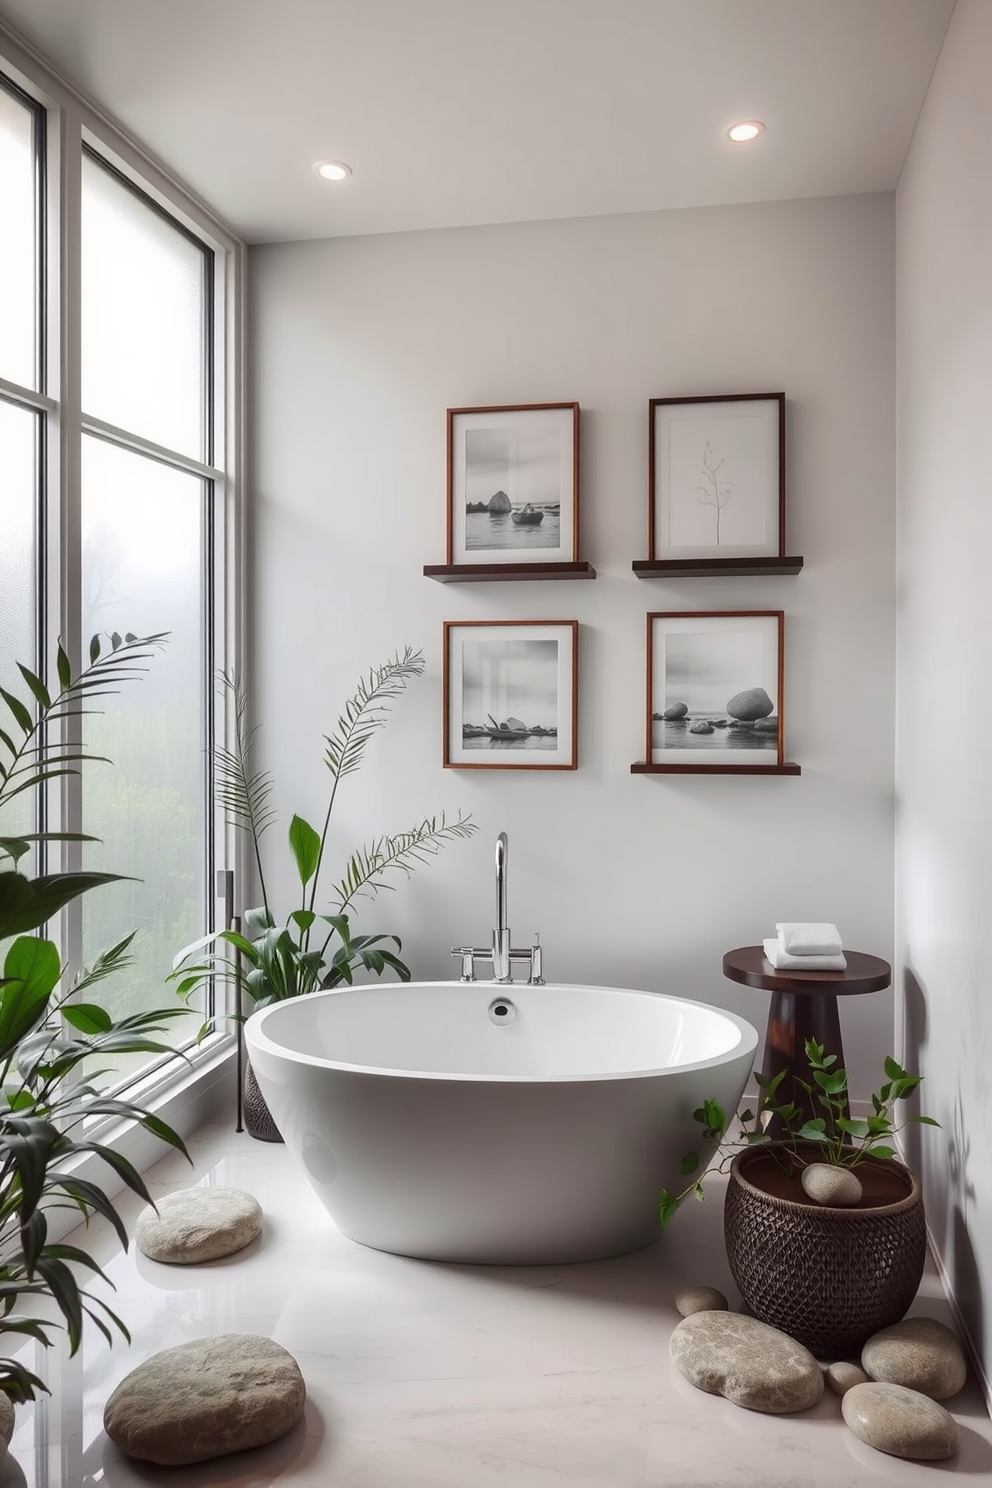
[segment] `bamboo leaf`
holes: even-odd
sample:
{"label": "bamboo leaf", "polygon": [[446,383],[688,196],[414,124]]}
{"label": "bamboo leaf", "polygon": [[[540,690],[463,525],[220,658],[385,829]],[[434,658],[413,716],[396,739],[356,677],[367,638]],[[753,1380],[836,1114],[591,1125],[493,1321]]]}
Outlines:
{"label": "bamboo leaf", "polygon": [[18,661],[17,666],[23,678],[42,710],[50,710],[52,703],[48,690],[42,680],[32,671]]}
{"label": "bamboo leaf", "polygon": [[72,686],[72,671],[70,662],[67,654],[60,639],[57,645],[56,664],[60,685],[63,691],[67,691]]}
{"label": "bamboo leaf", "polygon": [[11,714],[26,735],[30,735],[35,727],[34,721],[22,701],[0,686],[0,694],[7,706]]}

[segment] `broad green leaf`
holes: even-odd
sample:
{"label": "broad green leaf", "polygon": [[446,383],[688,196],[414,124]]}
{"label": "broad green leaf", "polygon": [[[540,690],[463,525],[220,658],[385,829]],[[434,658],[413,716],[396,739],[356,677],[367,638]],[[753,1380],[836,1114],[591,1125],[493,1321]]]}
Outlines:
{"label": "broad green leaf", "polygon": [[305,886],[314,875],[320,856],[320,836],[314,828],[299,815],[293,814],[289,830],[289,842],[296,864],[301,884]]}
{"label": "broad green leaf", "polygon": [[940,1127],[940,1123],[934,1119],[923,1115],[913,1115],[908,1118],[909,1122],[928,1125],[936,1127]]}
{"label": "broad green leaf", "polygon": [[81,871],[80,873],[48,875],[28,881],[29,893],[12,912],[7,913],[7,907],[4,880],[12,876],[0,874],[0,938],[25,933],[39,928],[67,904],[92,888],[113,882],[124,881],[125,875]]}
{"label": "broad green leaf", "polygon": [[886,1056],[884,1060],[884,1071],[889,1080],[893,1081],[907,1078],[907,1073],[892,1056]]}
{"label": "broad green leaf", "polygon": [[818,1119],[804,1123],[796,1135],[799,1139],[823,1143],[828,1140],[822,1122]]}
{"label": "broad green leaf", "polygon": [[837,1129],[842,1132],[860,1139],[868,1137],[870,1133],[869,1121],[851,1118],[839,1117],[836,1122]]}
{"label": "broad green leaf", "polygon": [[51,995],[59,980],[61,967],[57,949],[52,942],[32,936],[19,936],[9,948],[3,965],[4,985],[0,993],[0,1052],[5,1055],[13,1051],[44,1015]]}
{"label": "broad green leaf", "polygon": [[64,692],[72,686],[72,671],[69,659],[60,640],[57,645],[56,666],[61,688]]}
{"label": "broad green leaf", "polygon": [[847,1073],[843,1070],[828,1072],[819,1070],[814,1073],[815,1083],[828,1095],[838,1095],[847,1090]]}
{"label": "broad green leaf", "polygon": [[299,929],[305,933],[311,928],[317,917],[316,913],[309,910],[299,909],[292,912],[289,917],[291,921],[297,925]]}
{"label": "broad green leaf", "polygon": [[896,1157],[896,1150],[889,1146],[882,1145],[878,1146],[873,1146],[867,1149],[868,1155],[874,1156],[883,1159],[890,1159]]}
{"label": "broad green leaf", "polygon": [[73,1027],[85,1034],[98,1034],[110,1031],[113,1026],[113,1020],[104,1008],[96,1004],[74,1003],[64,1005],[61,1010],[63,1018]]}

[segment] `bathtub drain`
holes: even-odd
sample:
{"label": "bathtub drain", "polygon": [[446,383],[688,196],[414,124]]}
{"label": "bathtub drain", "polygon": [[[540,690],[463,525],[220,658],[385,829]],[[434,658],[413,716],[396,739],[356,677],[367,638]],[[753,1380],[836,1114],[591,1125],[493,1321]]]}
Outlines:
{"label": "bathtub drain", "polygon": [[489,1005],[488,1012],[489,1020],[496,1025],[506,1025],[513,1021],[516,1011],[514,1004],[507,999],[502,997],[496,999]]}

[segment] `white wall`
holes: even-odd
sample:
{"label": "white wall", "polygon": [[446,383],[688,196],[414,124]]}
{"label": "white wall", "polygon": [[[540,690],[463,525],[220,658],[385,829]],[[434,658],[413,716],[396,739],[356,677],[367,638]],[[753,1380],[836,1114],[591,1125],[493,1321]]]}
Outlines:
{"label": "white wall", "polygon": [[[450,976],[452,943],[487,941],[493,916],[492,845],[500,828],[510,834],[509,917],[518,944],[541,929],[548,977],[673,991],[736,1008],[764,1028],[768,997],[722,980],[721,953],[771,933],[777,918],[835,919],[852,947],[891,956],[894,600],[893,198],[864,196],[268,246],[252,251],[255,494],[254,625],[256,707],[284,809],[317,818],[322,797],[321,738],[361,670],[408,641],[424,648],[429,667],[340,799],[336,861],[353,843],[441,808],[470,810],[482,831],[363,912],[361,927],[399,930],[416,976]],[[800,577],[637,581],[629,565],[646,554],[647,399],[653,396],[782,390],[788,395],[789,550],[807,557]],[[577,399],[582,406],[582,553],[599,571],[595,582],[442,586],[422,577],[423,564],[444,562],[446,406]],[[645,612],[664,608],[782,608],[787,612],[786,755],[802,763],[802,778],[631,777],[628,766],[643,755]],[[441,629],[444,618],[574,618],[581,622],[579,771],[575,774],[444,771],[441,766]],[[845,1003],[848,1057],[861,1093],[891,1044],[891,992]]]}
{"label": "white wall", "polygon": [[984,0],[958,0],[897,193],[897,269],[899,418],[898,903],[900,990],[907,1054],[925,1074],[923,1108],[942,1122],[942,1131],[923,1134],[910,1155],[922,1162],[930,1227],[962,1313],[987,1363],[992,1359],[992,946],[992,800],[989,765],[992,730],[992,617],[989,576],[992,540],[992,191],[987,148],[988,59],[992,56],[992,7]]}

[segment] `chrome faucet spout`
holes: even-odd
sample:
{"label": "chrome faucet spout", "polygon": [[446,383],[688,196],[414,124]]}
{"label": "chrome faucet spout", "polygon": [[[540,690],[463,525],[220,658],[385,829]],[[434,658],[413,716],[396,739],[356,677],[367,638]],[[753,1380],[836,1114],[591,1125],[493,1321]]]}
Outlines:
{"label": "chrome faucet spout", "polygon": [[498,982],[509,982],[511,973],[510,952],[510,932],[507,922],[507,893],[508,841],[506,832],[500,832],[497,838],[495,852],[496,909],[496,924],[493,933],[493,964],[494,980]]}

